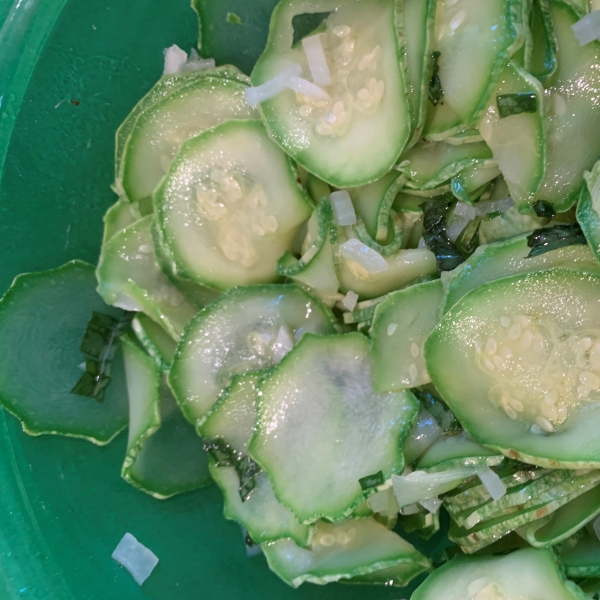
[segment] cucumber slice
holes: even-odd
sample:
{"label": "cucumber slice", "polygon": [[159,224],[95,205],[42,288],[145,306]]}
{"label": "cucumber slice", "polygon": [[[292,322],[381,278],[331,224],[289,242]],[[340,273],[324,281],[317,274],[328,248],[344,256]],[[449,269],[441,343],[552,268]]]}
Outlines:
{"label": "cucumber slice", "polygon": [[600,260],[600,162],[597,162],[590,173],[584,173],[585,184],[582,188],[577,208],[576,217],[583,231],[589,246],[597,260]]}
{"label": "cucumber slice", "polygon": [[[579,531],[587,524],[597,518],[600,513],[600,485],[573,500],[558,510],[546,519],[534,522],[517,530],[518,534],[534,547],[546,547],[555,545],[566,540]],[[577,576],[589,576],[585,573]],[[597,571],[600,575],[600,565]]]}
{"label": "cucumber slice", "polygon": [[164,329],[143,313],[138,313],[132,322],[132,328],[137,338],[147,353],[163,371],[169,370],[173,360],[176,348],[176,343],[173,339]]}
{"label": "cucumber slice", "polygon": [[257,121],[229,121],[185,143],[154,197],[162,240],[179,276],[222,290],[238,285],[274,281],[277,259],[287,250],[291,250],[298,228],[310,216],[311,208],[309,200],[299,187],[290,161],[268,137],[263,125]]}
{"label": "cucumber slice", "polygon": [[430,379],[426,369],[422,351],[425,341],[437,323],[439,307],[443,292],[441,280],[411,286],[403,290],[390,294],[385,301],[377,305],[371,329],[371,348],[373,359],[373,384],[376,390],[382,392],[395,391],[419,386],[428,383]]}
{"label": "cucumber slice", "polygon": [[[495,89],[479,124],[479,130],[484,140],[489,146],[507,184],[512,198],[521,210],[531,210],[530,204],[534,199],[544,179],[546,166],[546,146],[544,112],[544,90],[539,82],[512,61],[503,71],[499,83]],[[498,101],[501,96],[519,94],[535,95],[536,112],[520,112],[503,118],[499,112]]]}
{"label": "cucumber slice", "polygon": [[165,499],[176,494],[196,489],[211,483],[208,467],[208,459],[202,448],[203,443],[192,428],[183,418],[164,380],[159,366],[133,342],[122,337],[129,401],[130,424],[126,457],[122,467],[122,477],[131,484],[158,499]]}
{"label": "cucumber slice", "polygon": [[170,384],[186,418],[193,424],[203,419],[233,375],[244,373],[254,369],[268,368],[280,360],[285,350],[279,336],[281,331],[295,341],[306,333],[335,333],[337,325],[331,311],[298,287],[290,285],[266,285],[233,289],[198,314],[189,324],[180,341],[169,377]]}
{"label": "cucumber slice", "polygon": [[466,294],[479,286],[507,276],[543,270],[555,267],[568,267],[572,269],[584,271],[597,271],[597,264],[590,250],[585,246],[569,246],[557,249],[535,257],[527,258],[530,251],[526,236],[520,236],[503,242],[480,247],[471,257],[454,271],[442,302],[443,312],[446,312]]}
{"label": "cucumber slice", "polygon": [[353,577],[349,579],[345,579],[339,580],[339,583],[344,584],[375,585],[381,585],[399,587],[404,587],[417,576],[428,570],[425,565],[417,563],[400,563],[397,566],[379,570],[363,575]]}
{"label": "cucumber slice", "polygon": [[537,229],[544,227],[548,224],[548,220],[527,214],[520,213],[516,206],[512,206],[503,213],[492,218],[486,217],[481,223],[479,231],[480,244],[491,244],[509,239],[520,235],[524,233],[530,233]]}
{"label": "cucumber slice", "polygon": [[[600,74],[595,66],[600,60],[600,43],[594,41],[581,48],[570,27],[580,19],[574,9],[558,0],[551,0],[551,13],[556,34],[558,67],[556,73],[549,79],[546,90],[547,122],[547,138],[548,142],[546,176],[538,194],[538,198],[551,202],[558,211],[564,211],[571,207],[577,198],[582,184],[584,171],[591,168],[600,154],[600,107],[597,102],[597,91],[600,87]],[[572,89],[577,89],[577,93],[571,93]]]}
{"label": "cucumber slice", "polygon": [[139,205],[130,202],[126,199],[121,197],[116,203],[109,208],[104,217],[104,222],[103,245],[107,243],[113,236],[142,218]]}
{"label": "cucumber slice", "polygon": [[594,423],[600,407],[597,402],[594,381],[597,364],[596,353],[600,348],[596,338],[596,322],[599,317],[600,276],[566,269],[552,269],[539,272],[509,277],[478,287],[464,297],[448,311],[425,344],[426,365],[434,384],[467,431],[474,439],[515,459],[542,466],[569,468],[594,468],[600,465],[600,441],[595,434]]}
{"label": "cucumber slice", "polygon": [[461,119],[459,115],[452,109],[448,103],[440,103],[436,106],[429,102],[426,120],[422,136],[425,141],[432,142],[441,142],[468,129]]}
{"label": "cucumber slice", "polygon": [[479,198],[484,191],[488,188],[488,184],[501,174],[499,168],[493,161],[482,161],[464,169],[453,178],[451,184],[451,189],[454,196],[459,200],[468,204],[473,205]]}
{"label": "cucumber slice", "polygon": [[466,130],[460,131],[445,139],[444,141],[449,144],[457,145],[461,145],[467,143],[474,143],[481,142],[483,139],[481,135],[477,129],[471,128],[467,128]]}
{"label": "cucumber slice", "polygon": [[464,124],[474,126],[488,102],[503,69],[510,58],[523,44],[522,0],[493,0],[482,3],[477,0],[458,0],[454,2],[438,1],[435,26],[436,50],[441,53],[438,63],[444,101],[458,114]]}
{"label": "cucumber slice", "polygon": [[[365,518],[334,524],[321,521],[316,525],[311,549],[301,549],[290,540],[283,540],[261,546],[270,568],[284,581],[293,587],[297,587],[303,583],[308,582],[322,585],[327,583],[364,576],[386,569],[402,565],[411,565],[414,569],[409,571],[408,577],[430,569],[430,562],[410,544],[371,518]],[[408,584],[408,579],[395,580],[394,584],[402,586]]]}
{"label": "cucumber slice", "polygon": [[397,168],[409,178],[407,186],[425,190],[436,188],[456,175],[465,168],[477,162],[492,159],[492,152],[484,142],[470,144],[454,145],[442,143],[420,142],[403,155]]}
{"label": "cucumber slice", "polygon": [[497,466],[503,463],[504,457],[495,451],[485,447],[470,439],[465,432],[452,435],[446,435],[432,445],[429,449],[419,460],[417,466],[418,470],[426,470],[431,473],[468,467]]}
{"label": "cucumber slice", "polygon": [[439,531],[440,527],[440,520],[439,511],[432,513],[423,507],[419,506],[416,513],[404,516],[400,516],[401,525],[403,530],[407,532],[416,532],[419,537],[425,540],[429,539]]}
{"label": "cucumber slice", "polygon": [[412,600],[465,600],[466,598],[476,600],[498,599],[515,600],[533,600],[539,598],[546,600],[585,600],[586,596],[576,585],[565,579],[557,564],[554,554],[550,550],[522,549],[505,556],[457,558],[443,565],[427,578],[412,595]]}
{"label": "cucumber slice", "polygon": [[136,121],[123,152],[122,183],[123,189],[130,201],[136,201],[151,196],[168,170],[170,164],[184,142],[229,119],[250,119],[258,117],[256,111],[246,104],[244,93],[247,84],[219,77],[198,76],[194,75],[186,85],[178,87],[165,98],[152,104],[142,112]]}
{"label": "cucumber slice", "polygon": [[111,381],[106,390],[103,402],[69,393],[82,374],[78,367],[85,359],[79,348],[93,311],[116,317],[121,312],[105,305],[95,291],[96,283],[93,266],[80,261],[72,261],[58,268],[42,272],[19,275],[0,301],[0,404],[22,422],[23,430],[31,435],[54,434],[83,438],[101,446],[110,442],[127,424],[127,396],[122,354],[119,346],[111,362]]}
{"label": "cucumber slice", "polygon": [[[323,31],[319,33],[331,74],[332,84],[324,87],[328,99],[320,99],[287,90],[261,104],[261,112],[271,135],[294,160],[323,180],[338,188],[354,187],[377,180],[392,168],[408,140],[411,124],[403,68],[404,44],[397,31],[397,20],[401,18],[401,7],[393,0],[294,0],[279,4],[273,12],[267,44],[252,73],[252,84],[257,86],[271,80],[292,63],[301,66],[305,77],[310,77],[306,56],[301,44],[293,47],[293,18],[304,13],[330,13],[323,23]],[[375,149],[366,156],[363,148]]]}
{"label": "cucumber slice", "polygon": [[302,522],[311,522],[323,517],[333,521],[343,520],[357,505],[377,489],[368,485],[369,477],[380,485],[394,474],[402,471],[404,464],[401,446],[417,415],[419,402],[408,392],[378,395],[372,388],[368,339],[360,334],[352,333],[339,336],[319,337],[308,334],[289,355],[261,381],[257,428],[250,444],[250,454],[269,474],[278,499],[292,510]]}
{"label": "cucumber slice", "polygon": [[419,141],[425,122],[429,101],[428,96],[431,73],[431,57],[433,42],[433,32],[437,0],[403,0],[403,33],[405,41],[406,55],[406,84],[411,116],[411,138],[408,145],[412,146]]}
{"label": "cucumber slice", "polygon": [[584,534],[574,547],[567,548],[561,551],[560,555],[562,564],[564,565],[566,572],[569,577],[587,577],[600,578],[600,542],[595,534]]}
{"label": "cucumber slice", "polygon": [[531,74],[543,83],[555,73],[557,68],[557,42],[552,18],[550,10],[550,0],[533,0],[530,21],[530,29],[532,34],[533,42],[531,59],[528,69]]}
{"label": "cucumber slice", "polygon": [[98,292],[107,303],[129,310],[137,310],[145,313],[164,328],[175,340],[179,338],[185,325],[198,310],[178,289],[173,286],[158,266],[152,241],[151,228],[154,216],[150,215],[127,227],[112,237],[103,247],[96,273],[98,280]]}
{"label": "cucumber slice", "polygon": [[389,295],[356,303],[355,311],[344,313],[343,318],[345,324],[357,324],[363,322],[372,321],[374,316],[376,307],[387,299]]}

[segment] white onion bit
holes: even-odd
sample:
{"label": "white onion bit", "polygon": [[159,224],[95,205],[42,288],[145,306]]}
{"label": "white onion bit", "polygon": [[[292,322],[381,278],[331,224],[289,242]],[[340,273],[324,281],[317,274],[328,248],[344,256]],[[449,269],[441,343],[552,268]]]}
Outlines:
{"label": "white onion bit", "polygon": [[112,554],[112,558],[127,569],[137,583],[141,586],[150,575],[158,563],[160,561],[152,551],[137,541],[135,537],[129,533],[126,533],[121,540]]}
{"label": "white onion bit", "polygon": [[320,34],[302,38],[302,43],[314,84],[321,85],[319,86],[332,84],[331,76],[324,51]]}
{"label": "white onion bit", "polygon": [[581,19],[571,26],[575,36],[579,42],[580,46],[583,46],[590,43],[595,40],[600,39],[600,10],[596,10],[587,14]]}
{"label": "white onion bit", "polygon": [[298,77],[302,71],[300,65],[295,64],[286,68],[276,76],[259,86],[246,88],[244,91],[246,102],[250,107],[255,107],[259,104],[276,96],[287,88],[290,81],[293,77]]}
{"label": "white onion bit", "polygon": [[450,223],[448,224],[446,232],[448,237],[451,241],[455,242],[456,240],[469,222],[469,219],[461,217],[452,219]]}
{"label": "white onion bit", "polygon": [[174,74],[180,72],[188,60],[188,56],[186,52],[176,45],[172,45],[171,47],[164,49],[164,64],[163,75]]}
{"label": "white onion bit", "polygon": [[204,59],[199,57],[198,53],[196,49],[192,48],[189,56],[186,62],[181,69],[182,71],[193,72],[211,69],[215,68],[216,64],[213,58]]}
{"label": "white onion bit", "polygon": [[385,512],[389,508],[390,500],[389,492],[387,490],[385,491],[379,492],[373,495],[368,498],[367,502],[372,511],[377,513],[381,513]]}
{"label": "white onion bit", "polygon": [[496,212],[505,212],[515,204],[512,198],[508,197],[503,199],[491,201],[482,202],[477,205],[477,209],[478,215],[483,216],[489,213]]}
{"label": "white onion bit", "polygon": [[416,503],[414,504],[408,505],[404,507],[399,512],[403,515],[409,515],[416,514],[419,512],[419,508],[417,504]]}
{"label": "white onion bit", "polygon": [[442,500],[437,497],[435,497],[420,501],[419,504],[431,513],[437,513],[442,504]]}
{"label": "white onion bit", "polygon": [[345,190],[332,192],[330,195],[334,216],[335,223],[339,226],[349,226],[357,223],[357,219],[354,207],[349,193]]}
{"label": "white onion bit", "polygon": [[344,310],[351,312],[355,309],[358,301],[359,296],[354,292],[350,290],[344,297],[341,304]]}
{"label": "white onion bit", "polygon": [[480,480],[492,498],[492,499],[496,501],[503,497],[506,493],[506,487],[497,474],[488,467],[477,468],[477,474]]}
{"label": "white onion bit", "polygon": [[330,98],[329,94],[319,86],[299,76],[292,76],[287,83],[287,87],[294,91],[313,98],[325,100],[329,100]]}
{"label": "white onion bit", "polygon": [[454,212],[453,210],[455,216],[465,218],[471,220],[475,219],[478,215],[478,208],[474,207],[462,202],[458,202],[455,207]]}
{"label": "white onion bit", "polygon": [[293,340],[288,331],[286,327],[282,326],[279,330],[274,343],[273,348],[273,355],[276,362],[280,362],[291,349],[293,348],[294,344]]}
{"label": "white onion bit", "polygon": [[340,246],[340,252],[344,258],[354,261],[364,268],[368,273],[374,274],[386,271],[389,267],[383,256],[357,239],[351,239]]}

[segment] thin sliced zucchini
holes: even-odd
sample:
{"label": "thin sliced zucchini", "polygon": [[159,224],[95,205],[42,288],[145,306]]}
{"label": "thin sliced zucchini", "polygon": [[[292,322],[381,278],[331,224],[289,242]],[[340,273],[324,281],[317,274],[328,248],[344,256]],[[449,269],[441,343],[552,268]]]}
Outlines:
{"label": "thin sliced zucchini", "polygon": [[436,50],[441,53],[438,62],[444,102],[454,109],[465,125],[474,126],[488,102],[503,69],[508,61],[524,42],[521,0],[489,0],[484,3],[474,0],[458,0],[454,2],[442,0],[437,4],[435,27]]}
{"label": "thin sliced zucchini", "polygon": [[600,410],[596,390],[600,388],[600,343],[597,324],[599,318],[600,276],[566,269],[554,269],[509,277],[480,286],[462,298],[448,311],[425,344],[425,357],[428,370],[435,386],[472,438],[517,460],[552,468],[596,468],[600,466],[600,441],[595,432],[595,422]]}
{"label": "thin sliced zucchini", "polygon": [[278,362],[288,349],[286,343],[292,344],[306,333],[333,334],[338,327],[333,314],[323,305],[301,289],[292,285],[272,285],[268,286],[254,286],[232,289],[198,314],[188,325],[179,343],[169,377],[170,384],[186,418],[194,425],[203,419],[233,375],[244,373],[251,370],[267,368]]}
{"label": "thin sliced zucchini", "polygon": [[30,435],[55,434],[83,438],[99,445],[108,444],[127,424],[127,395],[122,355],[119,345],[111,361],[110,380],[102,402],[70,393],[82,374],[79,366],[87,359],[79,349],[93,311],[117,318],[121,312],[105,304],[95,291],[96,283],[93,266],[80,261],[72,261],[58,268],[42,272],[19,275],[0,301],[0,404],[22,422],[23,430]]}
{"label": "thin sliced zucchini", "polygon": [[[504,70],[481,119],[478,126],[483,139],[488,145],[509,189],[511,197],[519,208],[524,211],[531,211],[530,203],[532,203],[544,179],[546,166],[546,146],[544,112],[544,90],[539,82],[512,61]],[[507,117],[501,110],[503,99],[511,101],[514,105],[509,111]]]}
{"label": "thin sliced zucchini", "polygon": [[257,117],[256,111],[247,105],[244,94],[247,84],[223,78],[196,74],[190,77],[186,85],[178,87],[165,98],[152,104],[142,112],[136,121],[123,151],[122,183],[123,190],[130,201],[137,201],[152,195],[184,142],[229,119],[252,119]]}
{"label": "thin sliced zucchini", "polygon": [[584,173],[585,184],[582,188],[577,208],[576,216],[590,248],[597,260],[600,261],[600,162],[596,162],[591,172]]}
{"label": "thin sliced zucchini", "polygon": [[368,339],[361,334],[353,333],[338,336],[320,337],[308,334],[289,355],[260,382],[257,429],[250,444],[250,454],[268,473],[278,499],[292,510],[302,522],[312,522],[323,517],[333,521],[341,521],[360,503],[395,473],[401,472],[404,466],[401,445],[417,416],[418,402],[410,392],[379,394],[372,389]]}
{"label": "thin sliced zucchini", "polygon": [[533,0],[530,21],[530,29],[532,34],[533,42],[531,60],[527,70],[543,84],[554,74],[557,68],[557,42],[552,18],[550,10],[550,0]]}
{"label": "thin sliced zucchini", "polygon": [[577,586],[565,578],[556,561],[554,554],[550,550],[522,549],[505,556],[457,558],[445,564],[428,577],[412,595],[412,600],[463,600],[467,599],[480,600],[496,599],[515,600],[534,600],[540,598],[547,600],[585,600],[586,596]]}
{"label": "thin sliced zucchini", "polygon": [[485,447],[470,439],[465,432],[452,435],[446,435],[432,445],[424,455],[419,460],[417,466],[418,470],[426,470],[431,473],[467,467],[492,466],[497,466],[503,463],[504,459],[499,453]]}
{"label": "thin sliced zucchini", "polygon": [[459,115],[452,109],[448,103],[442,102],[434,106],[431,102],[429,102],[425,125],[422,135],[423,139],[429,142],[438,142],[445,141],[449,138],[459,134],[468,129],[461,119]]}
{"label": "thin sliced zucchini", "polygon": [[451,189],[454,196],[459,200],[468,204],[473,205],[488,187],[488,184],[501,174],[499,169],[495,162],[486,160],[466,168],[455,176],[452,180],[451,185]]}
{"label": "thin sliced zucchini", "polygon": [[126,457],[122,467],[122,477],[131,484],[158,499],[165,499],[179,493],[193,490],[208,485],[212,482],[208,468],[208,458],[202,447],[203,441],[183,418],[165,381],[159,366],[133,342],[124,337],[123,343],[129,402],[130,423]]}
{"label": "thin sliced zucchini", "polygon": [[561,561],[569,577],[585,577],[600,578],[600,542],[595,534],[585,533],[575,546],[563,549],[560,554]]}
{"label": "thin sliced zucchini", "polygon": [[411,545],[372,518],[364,518],[334,524],[321,521],[316,525],[311,549],[301,549],[290,540],[281,540],[262,547],[270,567],[281,579],[293,587],[297,587],[303,583],[308,582],[322,585],[331,582],[367,576],[384,569],[388,569],[405,564],[415,568],[410,570],[406,578],[394,579],[394,585],[406,585],[411,577],[430,569],[430,562]]}
{"label": "thin sliced zucchini", "polygon": [[442,298],[443,288],[440,280],[411,286],[403,290],[390,294],[385,301],[377,305],[371,329],[371,349],[373,357],[373,385],[379,392],[386,392],[412,388],[429,383],[430,379],[426,370],[422,352],[425,341],[437,323],[440,302]]}
{"label": "thin sliced zucchini", "polygon": [[436,188],[456,175],[465,168],[480,161],[492,159],[492,152],[483,141],[472,144],[453,145],[442,143],[420,142],[402,156],[398,165],[397,169],[406,175],[409,179],[407,187],[424,190]]}
{"label": "thin sliced zucchini", "polygon": [[[403,66],[403,41],[398,33],[397,20],[402,18],[401,7],[393,0],[293,0],[279,3],[272,14],[267,46],[252,72],[252,83],[256,86],[266,83],[292,64],[299,65],[305,78],[311,76],[302,44],[292,46],[294,34],[293,20],[295,16],[307,13],[330,13],[318,34],[331,72],[332,84],[322,87],[327,97],[320,98],[287,90],[261,104],[261,112],[271,135],[294,160],[323,180],[338,188],[354,187],[377,180],[391,169],[409,139],[411,124]],[[372,149],[366,157],[364,147]]]}
{"label": "thin sliced zucchini", "polygon": [[563,247],[532,258],[527,258],[530,251],[526,236],[520,236],[503,242],[480,247],[470,258],[453,272],[442,303],[443,311],[446,312],[467,293],[479,286],[507,276],[543,270],[555,267],[564,267],[584,271],[597,271],[597,264],[588,247],[579,245]]}
{"label": "thin sliced zucchini", "polygon": [[228,121],[185,143],[155,195],[154,200],[163,243],[176,268],[176,274],[200,284],[224,290],[234,286],[273,281],[277,278],[276,261],[286,250],[291,251],[298,228],[310,216],[311,208],[309,199],[300,188],[290,161],[270,139],[259,121]]}
{"label": "thin sliced zucchini", "polygon": [[445,139],[444,141],[449,144],[456,145],[461,145],[467,143],[474,143],[481,142],[483,139],[481,135],[477,129],[473,128],[467,128],[452,135]]}
{"label": "thin sliced zucchini", "polygon": [[107,243],[114,235],[142,218],[142,215],[138,204],[129,202],[127,199],[121,197],[116,203],[109,208],[104,217],[104,222],[103,245]]}
{"label": "thin sliced zucchini", "polygon": [[147,353],[163,371],[169,370],[173,360],[176,348],[176,343],[170,335],[165,330],[146,315],[142,313],[138,313],[132,322],[132,328],[137,338]]}
{"label": "thin sliced zucchini", "polygon": [[374,585],[379,585],[399,587],[404,587],[417,576],[428,570],[425,565],[417,562],[409,563],[400,563],[396,566],[371,572],[367,574],[353,577],[349,579],[341,579],[338,583],[345,584]]}
{"label": "thin sliced zucchini", "polygon": [[164,328],[175,340],[179,338],[185,325],[192,316],[196,314],[197,309],[178,289],[174,287],[158,266],[154,250],[151,231],[153,216],[149,215],[127,227],[112,237],[103,247],[96,273],[98,280],[98,292],[107,303],[129,310],[137,310],[145,313]]}
{"label": "thin sliced zucchini", "polygon": [[[545,519],[534,522],[517,530],[518,534],[534,547],[544,547],[553,546],[568,539],[579,531],[587,524],[597,518],[600,513],[600,485],[592,489],[570,502]],[[600,563],[597,570],[600,574]],[[588,576],[586,573],[578,576]]]}
{"label": "thin sliced zucchini", "polygon": [[574,36],[571,26],[580,19],[573,8],[559,0],[551,0],[551,13],[557,40],[557,53],[558,67],[556,73],[547,81],[546,98],[547,139],[548,143],[546,177],[538,193],[538,197],[553,204],[557,211],[564,211],[571,207],[578,197],[585,170],[591,169],[600,154],[600,108],[597,97],[600,86],[600,73],[596,67],[600,60],[600,43],[594,41],[582,47]]}

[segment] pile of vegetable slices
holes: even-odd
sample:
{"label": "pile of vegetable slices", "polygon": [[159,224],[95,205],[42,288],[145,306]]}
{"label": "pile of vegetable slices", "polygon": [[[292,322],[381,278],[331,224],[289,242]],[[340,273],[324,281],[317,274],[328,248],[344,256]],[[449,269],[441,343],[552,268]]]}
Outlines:
{"label": "pile of vegetable slices", "polygon": [[[120,198],[107,212],[98,267],[75,261],[46,272],[20,275],[0,302],[0,402],[31,434],[58,433],[105,444],[129,424],[123,479],[159,499],[214,483],[223,491],[225,517],[241,524],[249,546],[260,547],[273,571],[288,584],[343,582],[403,586],[422,576],[413,600],[556,600],[597,597],[600,583],[600,166],[600,14],[580,0],[283,0],[272,13],[268,44],[250,76],[173,47],[166,51],[165,74],[136,106],[117,132],[114,189]],[[445,557],[427,557],[403,537],[429,539],[440,530],[440,513],[450,515]]]}

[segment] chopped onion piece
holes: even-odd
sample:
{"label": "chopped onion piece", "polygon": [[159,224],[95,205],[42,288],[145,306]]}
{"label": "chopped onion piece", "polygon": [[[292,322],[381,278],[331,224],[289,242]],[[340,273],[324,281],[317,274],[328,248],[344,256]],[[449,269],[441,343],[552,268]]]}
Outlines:
{"label": "chopped onion piece", "polygon": [[351,239],[340,246],[340,251],[343,257],[354,261],[364,268],[368,273],[374,274],[386,271],[389,267],[383,256],[357,239]]}
{"label": "chopped onion piece", "polygon": [[332,83],[331,76],[324,51],[320,34],[302,38],[302,43],[314,83],[318,85],[329,85]]}
{"label": "chopped onion piece", "polygon": [[274,343],[273,348],[273,355],[276,362],[280,362],[290,350],[292,350],[294,343],[286,327],[282,326],[279,330]]}
{"label": "chopped onion piece", "polygon": [[492,470],[488,467],[482,467],[477,469],[477,474],[480,480],[494,501],[496,501],[503,497],[506,493],[506,487],[499,476]]}
{"label": "chopped onion piece", "polygon": [[403,515],[410,515],[419,513],[419,509],[418,504],[414,504],[408,505],[404,507],[399,512]]}
{"label": "chopped onion piece", "polygon": [[453,218],[448,225],[446,231],[448,237],[451,241],[455,242],[456,240],[469,222],[468,218],[458,217],[460,218]]}
{"label": "chopped onion piece", "polygon": [[344,297],[342,301],[340,302],[342,309],[351,312],[355,309],[358,301],[359,296],[354,292],[350,290]]}
{"label": "chopped onion piece", "polygon": [[437,513],[442,504],[442,500],[437,497],[429,498],[418,503],[431,513]]}
{"label": "chopped onion piece", "polygon": [[244,91],[246,102],[250,107],[255,107],[259,104],[276,96],[289,87],[288,85],[291,79],[300,75],[302,71],[300,65],[295,64],[288,67],[271,79],[259,86],[246,88]]}
{"label": "chopped onion piece", "polygon": [[462,202],[458,202],[455,207],[453,214],[458,217],[467,218],[465,219],[471,220],[475,219],[479,215],[477,208]]}
{"label": "chopped onion piece", "polygon": [[331,98],[328,93],[316,84],[309,81],[298,76],[293,76],[288,80],[287,86],[294,91],[313,98],[327,100]]}
{"label": "chopped onion piece", "polygon": [[176,45],[171,46],[171,47],[164,49],[164,64],[163,75],[174,74],[179,73],[188,60],[188,56],[186,52]]}
{"label": "chopped onion piece", "polygon": [[379,492],[373,495],[368,498],[367,502],[372,511],[378,513],[382,513],[388,510],[390,502],[389,492],[386,489],[385,491]]}
{"label": "chopped onion piece", "polygon": [[600,39],[600,10],[596,10],[587,14],[581,19],[572,25],[572,29],[581,46],[588,44],[595,40]]}
{"label": "chopped onion piece", "polygon": [[417,248],[418,247],[419,249],[423,249],[427,248],[426,242],[425,241],[423,237],[422,236],[419,240]]}
{"label": "chopped onion piece", "polygon": [[357,219],[354,207],[349,193],[345,190],[342,190],[331,193],[330,195],[334,216],[335,223],[339,226],[349,226],[357,223]]}
{"label": "chopped onion piece", "polygon": [[204,59],[199,57],[198,53],[196,49],[192,48],[189,56],[186,62],[182,67],[182,71],[192,72],[206,70],[215,68],[216,64],[213,58]]}
{"label": "chopped onion piece", "polygon": [[483,216],[489,213],[496,212],[505,212],[515,204],[511,197],[506,198],[498,200],[482,202],[477,205],[477,210],[479,215]]}
{"label": "chopped onion piece", "polygon": [[160,561],[153,552],[137,541],[135,537],[129,533],[126,533],[112,553],[112,558],[128,570],[136,582],[141,586],[150,575],[158,563]]}

